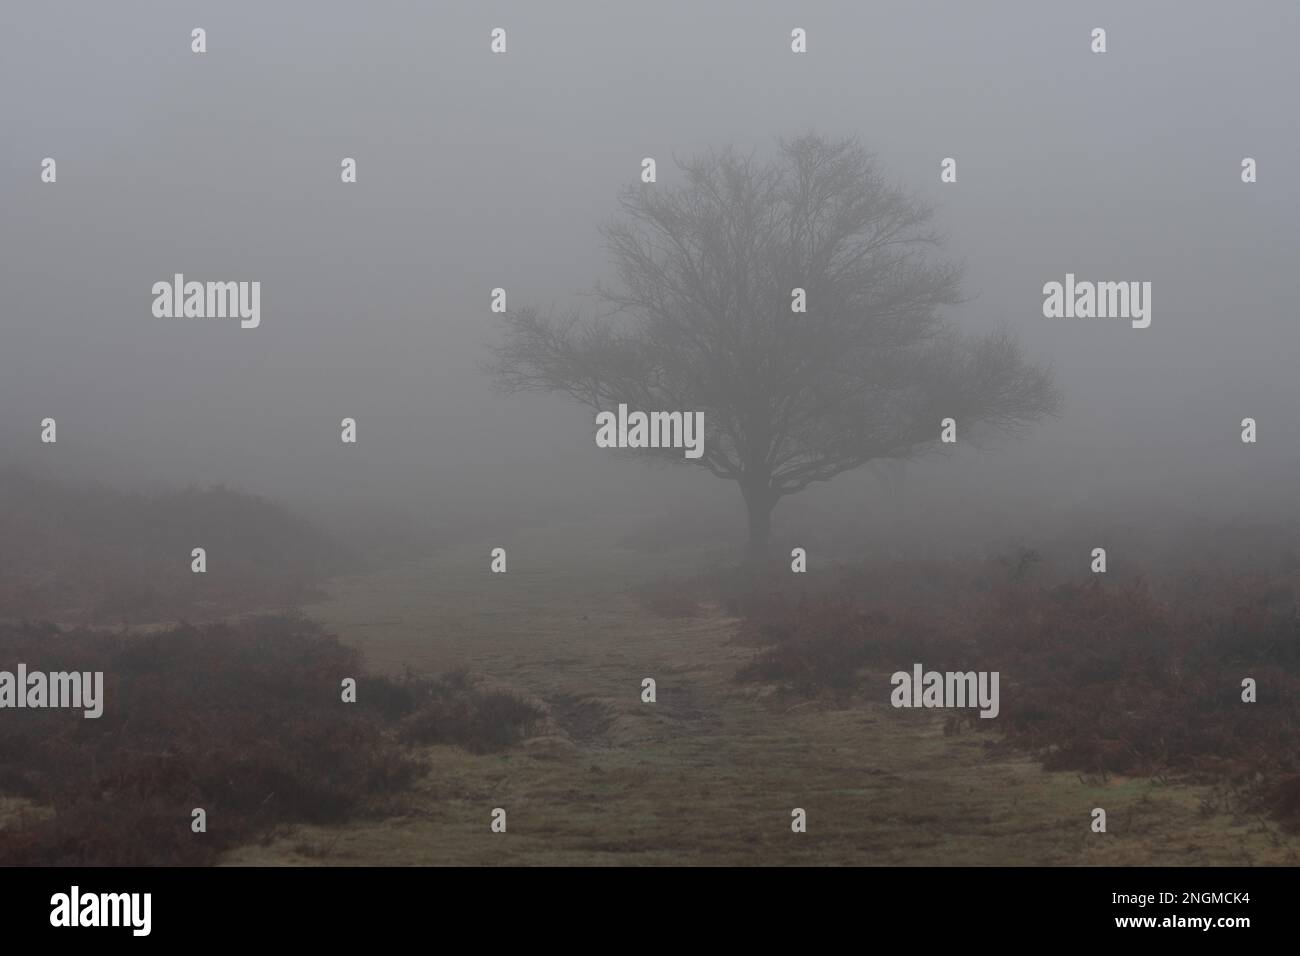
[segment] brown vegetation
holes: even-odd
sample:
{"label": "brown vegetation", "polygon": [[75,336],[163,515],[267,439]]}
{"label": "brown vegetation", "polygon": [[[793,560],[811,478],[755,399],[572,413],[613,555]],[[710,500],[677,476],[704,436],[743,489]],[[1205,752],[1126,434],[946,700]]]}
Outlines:
{"label": "brown vegetation", "polygon": [[[0,625],[0,661],[8,669],[21,660],[32,670],[104,671],[104,715],[88,720],[80,710],[31,709],[7,711],[0,725],[0,793],[25,798],[37,809],[0,830],[0,864],[195,864],[212,862],[222,850],[257,838],[283,822],[337,823],[414,780],[422,769],[406,742],[454,743],[478,752],[504,747],[522,735],[541,712],[507,693],[481,689],[463,673],[444,678],[407,677],[396,681],[364,674],[359,654],[302,617],[278,616],[205,626],[181,625],[143,636],[60,628],[46,624]],[[348,676],[358,680],[357,703],[341,702],[341,681]],[[198,806],[207,812],[207,833],[191,832],[191,811]]]}
{"label": "brown vegetation", "polygon": [[[956,722],[1002,733],[1005,743],[1034,752],[1047,768],[1103,773],[1184,773],[1209,779],[1227,779],[1255,794],[1287,825],[1300,825],[1300,575],[1284,560],[1273,570],[1226,578],[1188,572],[1167,581],[1109,581],[1100,575],[1052,580],[1037,571],[1041,555],[1023,550],[986,561],[839,566],[820,574],[794,575],[783,565],[760,571],[740,568],[685,582],[663,582],[647,592],[661,601],[675,595],[674,614],[691,600],[714,600],[745,619],[738,638],[759,648],[737,679],[775,684],[789,694],[889,700],[889,675],[921,661],[927,670],[997,670],[1001,676],[1001,714],[996,720],[981,720],[973,709],[959,714]],[[1242,702],[1242,680],[1248,676],[1258,683],[1258,703]]]}

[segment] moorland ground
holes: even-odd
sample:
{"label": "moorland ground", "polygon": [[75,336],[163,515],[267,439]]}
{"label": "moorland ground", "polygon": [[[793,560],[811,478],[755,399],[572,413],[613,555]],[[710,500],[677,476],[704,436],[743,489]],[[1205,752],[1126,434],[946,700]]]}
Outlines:
{"label": "moorland ground", "polygon": [[[498,542],[465,542],[415,564],[332,579],[329,599],[304,610],[362,653],[372,671],[438,673],[463,668],[542,705],[546,715],[524,740],[498,753],[477,754],[446,744],[418,748],[424,772],[381,813],[364,814],[337,826],[287,826],[222,856],[228,865],[596,864],[1141,865],[1296,864],[1298,840],[1254,808],[1233,788],[1200,779],[1043,771],[1037,760],[998,749],[996,730],[945,731],[946,713],[889,707],[887,674],[866,683],[881,690],[844,699],[798,699],[735,678],[756,649],[738,638],[741,622],[714,605],[686,618],[648,612],[636,589],[659,576],[708,565],[720,555],[668,549],[649,554],[618,545],[626,529],[594,522],[537,528],[510,538],[507,574],[488,573],[488,553]],[[1108,833],[1094,834],[1089,827],[1094,806],[1107,809]],[[508,833],[490,832],[490,815],[495,807],[507,809]],[[790,832],[793,807],[807,810],[808,833]],[[641,702],[644,677],[657,680],[657,702]]]}

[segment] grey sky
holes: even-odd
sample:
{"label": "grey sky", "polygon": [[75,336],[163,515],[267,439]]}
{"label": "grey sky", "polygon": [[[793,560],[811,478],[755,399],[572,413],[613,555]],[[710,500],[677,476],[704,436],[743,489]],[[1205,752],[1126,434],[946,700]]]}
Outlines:
{"label": "grey sky", "polygon": [[[661,184],[676,180],[670,157],[730,143],[767,150],[775,136],[809,130],[861,137],[895,180],[936,202],[951,257],[966,262],[968,303],[953,313],[964,326],[1013,326],[1030,354],[1053,361],[1066,396],[1065,416],[997,454],[934,463],[939,485],[1036,501],[1159,488],[1174,496],[1256,487],[1285,498],[1300,460],[1300,340],[1295,309],[1300,131],[1295,115],[1300,9],[1294,2],[1198,3],[580,3],[523,3],[149,3],[5,4],[0,11],[0,288],[0,461],[40,459],[39,419],[59,419],[59,461],[91,474],[170,481],[224,481],[281,496],[347,497],[490,509],[495,501],[625,501],[638,494],[710,495],[716,482],[701,471],[645,469],[602,456],[587,412],[560,402],[497,398],[476,366],[493,334],[488,291],[504,285],[513,305],[573,307],[606,269],[595,228],[648,155],[659,159]],[[1152,328],[1112,321],[1044,319],[1041,286],[1070,272],[1094,280],[1151,280]],[[261,281],[263,324],[153,318],[150,286],[178,271],[193,279]],[[1239,420],[1257,417],[1262,436],[1243,471]],[[339,445],[338,420],[358,418],[358,447]],[[508,29],[509,54],[488,54],[489,29]],[[808,29],[809,54],[789,53],[789,30]],[[359,183],[339,183],[341,157],[358,159]],[[1259,160],[1259,183],[1240,183],[1241,157]],[[38,181],[43,156],[58,160],[58,185]],[[209,53],[189,53],[189,30],[207,29]],[[939,183],[939,160],[957,158],[958,183]],[[1107,28],[1109,53],[1090,53],[1089,31]]]}

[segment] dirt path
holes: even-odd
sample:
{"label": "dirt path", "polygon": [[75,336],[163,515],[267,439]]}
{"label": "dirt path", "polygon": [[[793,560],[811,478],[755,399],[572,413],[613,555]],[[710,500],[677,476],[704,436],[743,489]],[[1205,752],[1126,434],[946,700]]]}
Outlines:
{"label": "dirt path", "polygon": [[[670,620],[646,614],[626,589],[681,567],[681,557],[643,555],[613,547],[608,536],[583,528],[555,528],[499,543],[509,551],[507,575],[488,574],[489,542],[472,554],[457,548],[418,566],[335,582],[332,601],[305,609],[363,650],[372,669],[438,671],[464,666],[547,702],[552,716],[540,735],[502,755],[474,756],[446,746],[426,749],[429,772],[394,815],[358,820],[342,827],[296,827],[263,845],[244,847],[226,856],[229,864],[880,864],[1296,864],[1298,842],[1259,818],[1232,813],[1232,800],[1208,788],[1141,779],[1087,780],[1073,774],[1045,773],[1033,761],[989,756],[987,732],[944,736],[942,717],[872,703],[839,710],[815,704],[790,705],[731,679],[752,649],[731,642],[736,622],[721,615]],[[1105,807],[1109,833],[1090,833],[1090,810]],[[493,807],[507,809],[508,833],[488,829]],[[808,833],[790,832],[793,807],[807,810]],[[657,703],[640,702],[643,677],[657,680]]]}

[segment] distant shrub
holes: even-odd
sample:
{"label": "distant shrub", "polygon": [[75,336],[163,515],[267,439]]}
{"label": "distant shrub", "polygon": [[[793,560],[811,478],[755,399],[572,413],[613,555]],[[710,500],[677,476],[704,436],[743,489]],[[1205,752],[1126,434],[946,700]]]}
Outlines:
{"label": "distant shrub", "polygon": [[[0,470],[0,619],[50,618],[69,623],[149,623],[191,619],[215,619],[234,613],[290,607],[320,596],[317,586],[325,577],[355,566],[358,559],[339,543],[287,509],[268,500],[219,486],[132,494],[97,485],[70,485],[11,469]],[[192,548],[205,547],[214,571],[195,575],[189,568]]]}

